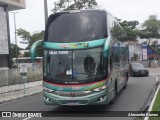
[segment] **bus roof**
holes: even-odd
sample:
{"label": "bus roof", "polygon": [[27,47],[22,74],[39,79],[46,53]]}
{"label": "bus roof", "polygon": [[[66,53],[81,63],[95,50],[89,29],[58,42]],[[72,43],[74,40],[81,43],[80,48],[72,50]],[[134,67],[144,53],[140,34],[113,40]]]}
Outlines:
{"label": "bus roof", "polygon": [[52,15],[62,13],[62,14],[65,13],[72,13],[83,12],[96,11],[104,11],[108,13],[110,12],[108,12],[104,9],[85,9],[83,10],[73,10],[63,11],[51,14]]}
{"label": "bus roof", "polygon": [[47,25],[46,27],[44,40],[50,42],[64,43],[64,42],[68,43],[69,42],[82,42],[92,40],[96,40],[104,38],[106,38],[107,34],[106,18],[107,12],[104,10],[98,9],[94,9],[96,10],[74,10],[59,12],[56,13],[51,15],[50,16],[48,19]]}

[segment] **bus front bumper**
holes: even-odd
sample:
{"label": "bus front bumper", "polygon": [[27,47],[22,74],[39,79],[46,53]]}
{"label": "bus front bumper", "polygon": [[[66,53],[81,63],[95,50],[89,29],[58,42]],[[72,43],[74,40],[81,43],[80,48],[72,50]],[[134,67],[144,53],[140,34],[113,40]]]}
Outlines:
{"label": "bus front bumper", "polygon": [[66,105],[70,106],[77,105],[93,105],[108,104],[109,100],[108,102],[109,98],[108,100],[108,90],[106,89],[100,92],[95,92],[91,94],[86,96],[76,97],[68,97],[60,96],[50,93],[43,91],[44,99],[44,103],[47,105]]}

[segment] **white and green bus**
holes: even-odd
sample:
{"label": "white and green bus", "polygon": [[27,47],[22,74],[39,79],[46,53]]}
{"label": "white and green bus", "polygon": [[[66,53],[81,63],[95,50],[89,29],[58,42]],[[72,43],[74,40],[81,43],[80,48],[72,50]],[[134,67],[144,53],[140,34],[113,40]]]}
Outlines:
{"label": "white and green bus", "polygon": [[129,54],[128,47],[123,44],[123,40],[125,33],[119,24],[113,16],[109,13],[104,10],[77,10],[75,11],[70,11],[60,12],[50,15],[45,31],[45,35],[44,40],[39,40],[33,44],[30,51],[33,60],[36,56],[36,51],[37,46],[42,45],[44,50],[43,63],[43,89],[44,103],[48,105],[99,105],[111,103],[114,103],[117,94],[122,88],[126,88],[128,79],[128,71],[126,67],[128,63]]}

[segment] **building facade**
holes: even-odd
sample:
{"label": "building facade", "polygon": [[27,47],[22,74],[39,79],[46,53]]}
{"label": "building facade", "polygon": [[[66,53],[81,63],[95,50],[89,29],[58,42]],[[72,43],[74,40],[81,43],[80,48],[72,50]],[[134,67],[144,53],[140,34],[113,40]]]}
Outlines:
{"label": "building facade", "polygon": [[26,5],[25,0],[0,0],[0,68],[6,68],[11,67],[11,63],[10,48],[10,35],[9,18],[9,11],[12,11],[26,8]]}

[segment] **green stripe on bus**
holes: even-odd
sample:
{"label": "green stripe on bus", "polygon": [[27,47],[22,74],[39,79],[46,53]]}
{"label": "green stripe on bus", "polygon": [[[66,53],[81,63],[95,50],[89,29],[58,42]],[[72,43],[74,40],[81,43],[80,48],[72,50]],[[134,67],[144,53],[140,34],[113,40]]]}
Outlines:
{"label": "green stripe on bus", "polygon": [[107,39],[101,39],[97,40],[89,41],[85,42],[81,42],[67,43],[60,43],[46,42],[43,43],[43,47],[47,49],[58,49],[56,50],[61,49],[59,50],[65,49],[63,50],[68,49],[80,49],[89,48],[103,46],[106,40]]}

